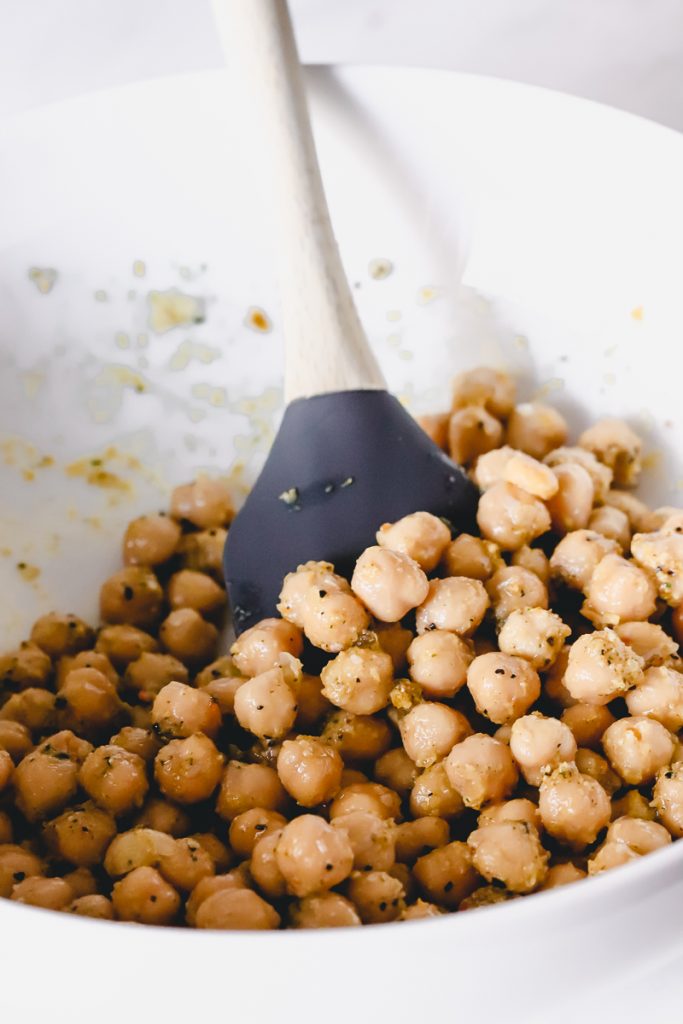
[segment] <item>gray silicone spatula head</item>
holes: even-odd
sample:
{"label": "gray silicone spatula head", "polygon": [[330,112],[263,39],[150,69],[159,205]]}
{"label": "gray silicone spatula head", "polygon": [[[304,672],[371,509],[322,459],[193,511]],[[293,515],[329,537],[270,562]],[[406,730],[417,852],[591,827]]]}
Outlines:
{"label": "gray silicone spatula head", "polygon": [[[434,446],[396,399],[387,393],[385,382],[361,327],[334,238],[317,161],[296,47],[285,0],[212,0],[218,26],[229,64],[238,66],[248,87],[244,97],[261,119],[272,173],[278,240],[279,280],[285,341],[285,396],[288,406],[265,467],[229,532],[225,555],[225,571],[237,632],[274,612],[284,575],[309,559],[331,561],[340,572],[349,571],[361,550],[373,542],[378,526],[415,510],[426,510],[445,517],[459,527],[472,522],[477,492],[466,476]],[[359,216],[364,216],[359,196]]]}

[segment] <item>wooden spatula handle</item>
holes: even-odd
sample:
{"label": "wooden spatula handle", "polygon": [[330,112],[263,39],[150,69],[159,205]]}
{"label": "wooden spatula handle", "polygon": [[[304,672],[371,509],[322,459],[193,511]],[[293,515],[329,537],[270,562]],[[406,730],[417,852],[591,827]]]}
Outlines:
{"label": "wooden spatula handle", "polygon": [[259,104],[263,128],[270,142],[272,173],[279,218],[279,272],[286,350],[285,397],[287,401],[333,391],[386,388],[385,382],[365,337],[343,269],[326,202],[307,107],[302,76],[286,0],[213,0],[213,7],[223,47],[231,62],[240,56],[249,91],[247,96]]}

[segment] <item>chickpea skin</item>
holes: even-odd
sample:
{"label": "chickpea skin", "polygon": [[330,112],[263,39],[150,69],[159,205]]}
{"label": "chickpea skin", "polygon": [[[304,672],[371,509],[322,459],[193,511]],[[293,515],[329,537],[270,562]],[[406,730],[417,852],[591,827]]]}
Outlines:
{"label": "chickpea skin", "polygon": [[362,923],[352,902],[338,893],[329,892],[316,895],[309,896],[299,901],[290,908],[290,923],[292,927],[301,929],[316,928],[331,928],[356,926]]}
{"label": "chickpea skin", "polygon": [[[600,747],[604,732],[615,720],[614,715],[604,706],[577,703],[562,712],[561,720],[571,731],[579,747],[594,749]],[[572,760],[568,756],[565,760]]]}
{"label": "chickpea skin", "polygon": [[[664,767],[658,772],[653,791],[653,805],[661,822],[668,830],[674,838],[683,838],[683,762],[674,762],[670,767]],[[2,884],[2,863],[0,859],[0,889]]]}
{"label": "chickpea skin", "polygon": [[412,708],[400,721],[400,733],[405,750],[418,767],[424,768],[445,757],[454,745],[472,733],[471,726],[463,714],[441,703],[425,701]]}
{"label": "chickpea skin", "polygon": [[181,804],[191,804],[210,798],[221,778],[223,758],[212,741],[201,732],[188,737],[172,740],[159,751],[155,759],[154,770],[155,779],[162,793],[170,799]]}
{"label": "chickpea skin", "polygon": [[163,877],[157,869],[149,866],[137,867],[113,886],[112,903],[117,917],[121,920],[145,924],[164,925],[171,924],[176,917],[180,908],[180,898],[177,892]]}
{"label": "chickpea skin", "polygon": [[0,898],[10,898],[14,886],[26,878],[41,876],[43,872],[43,865],[40,859],[34,854],[18,845],[10,844],[2,844],[0,848]]}
{"label": "chickpea skin", "polygon": [[148,567],[131,565],[114,573],[102,586],[100,592],[100,612],[102,620],[110,624],[128,624],[144,629],[155,627],[161,615],[163,599],[163,590],[155,574]]}
{"label": "chickpea skin", "polygon": [[217,627],[206,621],[194,608],[182,608],[172,611],[162,623],[159,630],[159,637],[165,649],[173,656],[190,666],[199,667],[210,661],[213,656],[218,635]]}
{"label": "chickpea skin", "polygon": [[559,486],[558,479],[553,470],[534,458],[522,452],[514,452],[505,462],[502,473],[502,480],[518,487],[530,494],[544,501],[551,499],[558,492]]}
{"label": "chickpea skin", "polygon": [[452,413],[449,423],[448,434],[449,453],[453,461],[461,465],[470,465],[481,455],[499,447],[503,439],[503,425],[481,406],[468,406]]}
{"label": "chickpea skin", "polygon": [[608,628],[579,637],[570,648],[564,683],[571,696],[578,701],[600,705],[606,704],[618,696],[622,696],[633,687],[641,684],[644,677],[642,659],[625,644],[612,629]]}
{"label": "chickpea skin", "polygon": [[85,759],[79,774],[79,780],[81,785],[97,805],[114,816],[122,815],[142,806],[149,787],[147,779],[145,762],[140,757],[114,745],[104,745],[96,749]]}
{"label": "chickpea skin", "polygon": [[448,821],[457,817],[464,811],[465,805],[460,794],[450,782],[446,769],[446,763],[442,761],[428,768],[418,776],[410,794],[410,813],[414,818],[433,817],[443,818]]}
{"label": "chickpea skin", "polygon": [[393,683],[393,664],[389,655],[381,651],[377,651],[366,648],[353,648],[341,652],[324,667],[321,673],[323,685],[322,694],[334,705],[358,715],[372,715],[386,706]]}
{"label": "chickpea skin", "polygon": [[331,888],[346,879],[351,872],[354,858],[352,846],[344,830],[333,827],[316,815],[303,815],[288,823],[283,830],[276,848],[276,862],[286,881],[289,892],[297,897],[304,897]]}
{"label": "chickpea skin", "polygon": [[407,556],[419,565],[425,573],[431,572],[437,567],[451,539],[450,530],[443,520],[425,511],[408,515],[392,524],[386,523],[381,526],[376,535],[377,544]]}
{"label": "chickpea skin", "polygon": [[80,651],[91,647],[94,637],[94,631],[81,619],[77,615],[52,612],[43,616],[36,621],[32,629],[30,637],[31,642],[40,648],[51,658],[55,659],[65,655],[74,655]]}
{"label": "chickpea skin", "polygon": [[348,887],[348,895],[364,924],[373,924],[393,921],[399,918],[405,906],[405,891],[401,882],[386,871],[357,872],[352,874]]}
{"label": "chickpea skin", "polygon": [[513,551],[529,543],[549,530],[551,525],[550,516],[544,504],[536,498],[512,484],[503,482],[494,485],[481,496],[477,513],[477,522],[482,533],[485,538],[498,544],[501,549]]}
{"label": "chickpea skin", "polygon": [[59,858],[79,867],[93,867],[100,864],[110,843],[116,834],[116,822],[112,815],[90,803],[86,803],[80,807],[67,810],[47,824],[44,835],[49,846]]}
{"label": "chickpea skin", "polygon": [[467,841],[472,852],[474,869],[489,882],[496,880],[503,883],[508,890],[517,893],[528,893],[534,891],[543,881],[547,872],[548,853],[542,847],[537,831],[525,822],[503,821],[481,826],[471,833]]}
{"label": "chickpea skin", "polygon": [[429,587],[427,577],[416,561],[405,554],[389,547],[373,546],[367,548],[357,560],[351,582],[352,590],[374,617],[384,622],[397,622],[426,599]]}
{"label": "chickpea skin", "polygon": [[354,855],[354,868],[363,871],[389,871],[395,865],[395,828],[393,820],[380,818],[371,813],[359,810],[336,816],[332,822],[333,827],[343,829],[349,839]]}
{"label": "chickpea skin", "polygon": [[513,410],[516,391],[515,381],[509,374],[489,367],[478,367],[460,374],[454,380],[452,404],[454,410],[473,405],[482,406],[499,419],[506,419]]}
{"label": "chickpea skin", "polygon": [[565,534],[588,527],[595,496],[595,488],[589,473],[584,467],[576,463],[565,463],[553,467],[549,471],[554,473],[558,487],[556,493],[548,500],[547,505],[553,529],[558,533]]}
{"label": "chickpea skin", "polygon": [[175,551],[181,536],[181,530],[178,524],[166,515],[144,515],[130,522],[125,532],[123,543],[123,560],[125,565],[143,565],[152,567],[160,565],[169,560]]}
{"label": "chickpea skin", "polygon": [[542,608],[514,609],[505,621],[499,633],[498,640],[500,649],[503,653],[524,659],[536,670],[548,669],[556,659],[566,638],[570,635],[571,631],[557,614]]}
{"label": "chickpea skin", "polygon": [[445,579],[434,580],[429,583],[427,595],[416,612],[416,626],[418,634],[437,629],[455,633],[462,636],[469,636],[478,628],[489,605],[489,599],[484,586],[480,581],[461,577],[449,577]]}
{"label": "chickpea skin", "polygon": [[542,780],[539,792],[539,809],[544,829],[552,836],[561,842],[579,849],[591,844],[610,820],[610,803],[608,795],[600,784],[589,776],[581,774],[575,765],[561,764]]}
{"label": "chickpea skin", "polygon": [[191,483],[178,486],[173,490],[171,497],[171,513],[174,518],[188,521],[202,530],[227,526],[234,516],[234,510],[227,481],[217,478],[202,476]]}
{"label": "chickpea skin", "polygon": [[231,821],[240,814],[253,808],[259,808],[281,812],[287,809],[288,797],[275,770],[267,765],[257,764],[248,764],[234,760],[230,760],[224,770],[217,802],[217,811],[220,817],[227,821]]}
{"label": "chickpea skin", "polygon": [[644,716],[655,719],[672,732],[677,732],[683,728],[683,675],[665,666],[646,668],[643,682],[626,695],[626,703],[630,714],[634,716]]}
{"label": "chickpea skin", "polygon": [[479,876],[473,865],[471,851],[466,843],[457,841],[441,847],[419,858],[414,866],[413,873],[420,889],[426,898],[438,905],[455,910],[459,904],[476,889],[480,881]]}
{"label": "chickpea skin", "polygon": [[638,436],[623,420],[608,418],[604,418],[582,433],[579,439],[579,445],[592,453],[602,462],[612,469],[615,483],[619,486],[632,486],[637,483],[642,467],[641,459],[642,441]]}
{"label": "chickpea skin", "polygon": [[497,570],[488,582],[486,586],[497,623],[502,623],[513,610],[533,607],[548,608],[548,594],[546,586],[536,574],[520,566],[511,566]]}
{"label": "chickpea skin", "polygon": [[674,754],[674,740],[670,732],[660,722],[640,715],[617,720],[604,732],[602,742],[605,753],[616,772],[629,784],[637,786],[652,781],[659,770],[670,763]]}
{"label": "chickpea skin", "polygon": [[448,779],[452,787],[460,794],[465,806],[480,809],[484,804],[505,799],[514,789],[518,780],[518,774],[509,749],[505,744],[487,735],[479,733],[472,735],[455,746],[444,763]]}
{"label": "chickpea skin", "polygon": [[568,434],[567,423],[558,411],[552,407],[541,403],[522,403],[513,409],[508,420],[506,440],[511,447],[518,449],[537,459],[542,459],[554,449],[564,444]]}
{"label": "chickpea skin", "polygon": [[208,574],[187,569],[183,569],[173,575],[169,581],[167,589],[167,599],[172,610],[183,608],[192,608],[204,617],[212,617],[223,608],[226,603],[226,597],[225,590]]}
{"label": "chickpea skin", "polygon": [[303,639],[301,631],[298,627],[283,619],[270,618],[263,620],[244,632],[231,647],[231,654],[238,672],[247,677],[257,676],[280,665],[280,657],[284,652],[296,658],[302,653]]}
{"label": "chickpea skin", "polygon": [[505,653],[493,652],[476,657],[468,669],[467,686],[479,712],[496,724],[501,725],[511,722],[523,715],[540,696],[541,686],[538,674],[526,660]]}
{"label": "chickpea skin", "polygon": [[329,802],[340,790],[343,767],[343,761],[337,750],[315,737],[299,736],[283,743],[277,758],[277,771],[282,785],[300,806],[310,807]]}
{"label": "chickpea skin", "polygon": [[577,746],[575,738],[566,724],[553,718],[547,718],[537,713],[517,719],[512,726],[510,741],[510,750],[525,779],[530,785],[539,786],[547,770],[557,767],[560,763],[573,761],[576,754]]}
{"label": "chickpea skin", "polygon": [[473,658],[472,650],[465,640],[455,634],[441,630],[432,630],[415,638],[408,649],[407,656],[411,678],[421,686],[426,696],[438,698],[451,697],[461,689],[466,681],[468,668]]}

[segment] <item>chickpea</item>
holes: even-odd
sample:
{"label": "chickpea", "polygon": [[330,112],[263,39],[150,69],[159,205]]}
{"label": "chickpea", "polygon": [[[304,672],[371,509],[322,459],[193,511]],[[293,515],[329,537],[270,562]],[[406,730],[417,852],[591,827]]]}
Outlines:
{"label": "chickpea", "polygon": [[200,904],[196,912],[196,927],[200,928],[234,930],[269,930],[278,928],[280,924],[280,917],[272,906],[251,890],[244,888],[240,889],[226,889],[212,894]]}
{"label": "chickpea", "polygon": [[479,456],[470,474],[474,482],[483,493],[493,485],[504,481],[506,468],[510,460],[519,454],[516,450],[506,445],[492,450]]}
{"label": "chickpea", "polygon": [[477,513],[477,522],[485,538],[495,542],[504,550],[515,550],[527,544],[551,528],[550,517],[545,505],[536,498],[512,484],[502,482],[494,485],[481,496]]}
{"label": "chickpea", "polygon": [[414,818],[437,817],[450,820],[459,816],[465,810],[465,805],[460,794],[450,781],[446,768],[446,762],[442,761],[424,770],[417,778],[410,794],[410,813]]}
{"label": "chickpea", "polygon": [[356,926],[362,923],[354,906],[351,902],[339,893],[328,892],[323,894],[309,896],[295,903],[290,909],[290,925],[295,928],[330,928]]}
{"label": "chickpea", "polygon": [[341,652],[324,667],[321,673],[323,685],[323,695],[334,705],[358,715],[371,715],[386,706],[393,683],[393,664],[389,655],[382,651],[365,648],[353,648]]}
{"label": "chickpea", "polygon": [[427,767],[448,754],[454,745],[472,733],[469,723],[463,714],[441,703],[426,701],[415,706],[401,719],[400,726],[401,737],[405,750],[419,768]]}
{"label": "chickpea", "polygon": [[388,748],[392,740],[391,729],[385,721],[371,716],[357,715],[344,711],[337,711],[329,717],[322,731],[321,739],[335,748],[344,760],[353,761],[373,760],[381,756]]}
{"label": "chickpea", "polygon": [[170,799],[182,804],[196,803],[210,797],[221,779],[223,757],[209,738],[201,732],[188,737],[172,740],[159,751],[155,759],[154,770],[155,779],[162,793]]}
{"label": "chickpea", "polygon": [[14,771],[14,763],[9,753],[4,750],[0,750],[0,793],[9,787]]}
{"label": "chickpea", "polygon": [[566,534],[588,527],[595,498],[594,482],[586,469],[577,463],[565,463],[553,467],[549,470],[554,473],[558,486],[557,492],[547,503],[553,529],[560,534]]}
{"label": "chickpea", "polygon": [[665,828],[655,822],[631,817],[624,817],[613,821],[608,828],[605,842],[588,862],[588,873],[592,875],[626,863],[670,844],[671,836]]}
{"label": "chickpea", "polygon": [[392,524],[386,523],[381,526],[376,535],[378,545],[405,555],[415,562],[427,573],[433,571],[437,566],[451,540],[450,528],[442,520],[428,512],[417,512],[406,516]]}
{"label": "chickpea", "polygon": [[489,882],[496,880],[503,883],[510,891],[518,893],[530,893],[541,884],[546,874],[549,855],[542,847],[537,831],[526,822],[502,821],[482,825],[470,834],[467,841],[472,852],[474,868]]}
{"label": "chickpea", "polygon": [[393,821],[381,818],[367,811],[358,810],[336,816],[332,822],[333,827],[342,829],[348,837],[354,856],[354,868],[363,871],[388,871],[395,865],[395,827]]}
{"label": "chickpea", "polygon": [[278,864],[277,857],[277,849],[284,829],[278,829],[268,833],[256,842],[248,866],[248,873],[263,894],[269,899],[276,900],[281,899],[287,895],[287,881]]}
{"label": "chickpea", "polygon": [[599,782],[589,776],[581,774],[574,764],[561,764],[542,780],[539,792],[539,809],[544,829],[553,837],[563,843],[579,849],[591,844],[610,820],[610,802],[607,794]]}
{"label": "chickpea", "polygon": [[[233,675],[212,679],[201,687],[202,691],[209,695],[216,703],[222,715],[233,715],[235,696],[241,685],[245,682],[244,678],[238,675]],[[300,712],[302,703],[300,696]]]}
{"label": "chickpea", "polygon": [[93,873],[89,868],[83,867],[78,867],[63,875],[64,880],[69,884],[72,890],[74,898],[96,894],[98,890],[98,883]]}
{"label": "chickpea", "polygon": [[603,748],[613,768],[628,784],[637,786],[652,781],[659,770],[671,762],[674,752],[674,740],[670,732],[659,721],[641,716],[635,716],[618,720],[608,727],[603,736]]}
{"label": "chickpea", "polygon": [[50,656],[36,644],[31,642],[23,642],[18,649],[7,654],[0,656],[0,678],[8,689],[24,689],[30,687],[43,687],[48,684],[52,671],[52,662]]}
{"label": "chickpea", "polygon": [[613,470],[615,484],[623,486],[633,486],[638,480],[642,467],[641,459],[642,441],[623,420],[604,418],[582,433],[579,439],[579,445],[592,453],[602,462]]}
{"label": "chickpea", "polygon": [[400,917],[405,905],[405,891],[401,882],[386,871],[361,872],[357,870],[351,877],[348,887],[348,895],[364,924],[372,924],[393,921]]}
{"label": "chickpea", "polygon": [[489,736],[480,733],[472,735],[455,746],[444,763],[448,779],[452,787],[460,794],[465,806],[479,809],[486,803],[502,800],[510,794],[517,784],[518,774],[509,749],[505,744]]}
{"label": "chickpea", "polygon": [[455,378],[452,405],[453,410],[473,405],[482,406],[495,416],[504,419],[513,411],[516,388],[515,381],[509,374],[487,367],[479,367],[460,374]]}
{"label": "chickpea", "polygon": [[457,841],[441,847],[419,858],[413,870],[414,876],[421,890],[426,897],[438,905],[453,909],[475,890],[479,881],[479,877],[473,865],[471,852],[466,843]]}
{"label": "chickpea", "polygon": [[207,876],[201,879],[193,889],[186,902],[186,922],[191,926],[196,926],[196,914],[202,903],[210,896],[217,892],[236,889],[249,888],[243,871],[238,869],[227,874]]}
{"label": "chickpea", "polygon": [[172,655],[152,652],[145,652],[137,659],[128,665],[124,677],[124,687],[130,690],[136,691],[141,700],[152,701],[155,697],[165,686],[173,681],[187,684],[189,680],[188,671],[184,664]]}
{"label": "chickpea", "polygon": [[514,407],[508,420],[506,441],[512,447],[520,450],[537,459],[542,459],[551,451],[565,443],[568,431],[566,422],[559,412],[550,406],[540,403],[525,403]]}
{"label": "chickpea", "polygon": [[444,552],[442,564],[445,576],[466,577],[484,582],[503,564],[499,549],[493,543],[471,535],[462,533],[448,544]]}
{"label": "chickpea", "polygon": [[558,579],[571,588],[585,591],[589,585],[592,576],[602,559],[609,554],[616,553],[618,548],[616,542],[592,530],[581,529],[567,534],[558,544],[549,560],[553,578]]}
{"label": "chickpea", "polygon": [[519,566],[533,573],[547,586],[550,579],[550,564],[548,558],[542,549],[524,546],[512,553],[511,562],[512,566]]}
{"label": "chickpea", "polygon": [[542,825],[537,806],[529,800],[524,798],[516,798],[499,803],[487,805],[480,813],[478,817],[478,827],[481,828],[486,825],[508,822],[525,823],[533,829],[540,832]]}
{"label": "chickpea", "polygon": [[28,688],[10,697],[0,709],[0,721],[12,721],[24,726],[29,731],[41,733],[47,732],[56,726],[57,717],[56,712],[56,695],[42,688]]}
{"label": "chickpea", "polygon": [[[661,822],[675,838],[683,838],[683,762],[675,762],[669,767],[665,767],[658,772],[653,790],[653,805]],[[2,884],[2,862],[0,858],[0,889]]]}
{"label": "chickpea", "polygon": [[450,417],[450,413],[438,413],[436,414],[427,414],[417,417],[417,422],[433,443],[443,450],[447,450],[448,434],[448,425]]}
{"label": "chickpea", "polygon": [[224,607],[226,602],[225,590],[208,574],[187,569],[183,569],[172,576],[167,586],[167,597],[171,609],[192,608],[203,616],[210,617],[214,615]]}
{"label": "chickpea", "polygon": [[234,707],[235,715],[240,725],[263,740],[279,739],[290,731],[295,721],[298,708],[295,695],[291,686],[287,683],[282,669],[278,667],[264,672],[242,684],[235,694]]}
{"label": "chickpea", "polygon": [[406,906],[403,911],[399,919],[402,921],[419,920],[427,918],[442,916],[444,911],[435,904],[419,899],[416,902]]}
{"label": "chickpea", "polygon": [[47,824],[44,832],[47,843],[58,858],[80,867],[92,867],[100,864],[109,845],[116,834],[116,822],[112,815],[90,803],[86,803],[80,807],[66,810]]}
{"label": "chickpea", "polygon": [[177,520],[186,520],[201,529],[223,527],[229,524],[235,514],[227,482],[223,479],[201,476],[192,483],[177,486],[173,491],[171,497],[171,513]]}
{"label": "chickpea", "polygon": [[673,609],[671,620],[671,628],[678,643],[683,643],[683,606],[680,605]]}
{"label": "chickpea", "polygon": [[547,770],[557,767],[560,763],[573,761],[576,754],[577,745],[573,735],[567,725],[553,718],[547,718],[537,713],[518,718],[513,724],[510,741],[510,750],[525,779],[530,785],[539,786]]}
{"label": "chickpea", "polygon": [[558,478],[552,469],[530,456],[520,451],[514,451],[504,463],[501,476],[502,480],[511,484],[542,500],[547,501],[557,494],[559,487]]}
{"label": "chickpea", "polygon": [[604,503],[621,510],[627,515],[632,531],[646,532],[657,527],[654,525],[655,517],[647,505],[630,492],[617,489],[610,489],[604,498]]}
{"label": "chickpea", "polygon": [[498,570],[488,582],[486,587],[497,622],[502,623],[513,610],[533,607],[548,608],[548,593],[545,585],[536,574],[520,566],[510,566]]}
{"label": "chickpea", "polygon": [[8,814],[4,811],[0,811],[0,847],[12,843],[14,832],[12,822]]}
{"label": "chickpea", "polygon": [[114,920],[114,912],[113,905],[110,899],[101,895],[94,894],[78,897],[72,901],[66,909],[69,912],[77,915],[95,919],[108,920]]}
{"label": "chickpea", "polygon": [[390,749],[375,761],[374,772],[376,781],[389,788],[394,790],[402,797],[408,796],[418,775],[417,767],[403,747]]}
{"label": "chickpea", "polygon": [[163,877],[157,869],[149,866],[142,866],[136,868],[114,885],[112,895],[113,908],[118,918],[125,921],[134,921],[138,923],[162,925],[172,923],[178,913],[180,906],[180,898],[177,892]]}
{"label": "chickpea", "polygon": [[395,792],[380,784],[368,782],[348,785],[341,789],[331,804],[329,814],[331,820],[337,817],[359,811],[372,814],[381,819],[397,819],[400,815],[400,798]]}
{"label": "chickpea", "polygon": [[82,765],[79,776],[80,784],[98,806],[115,816],[126,814],[142,806],[149,787],[147,779],[145,762],[140,757],[114,745],[104,745],[91,752]]}
{"label": "chickpea", "polygon": [[41,876],[43,871],[43,865],[40,859],[33,853],[18,845],[10,844],[2,844],[0,848],[0,898],[10,898],[14,886],[29,877]]}
{"label": "chickpea", "polygon": [[344,577],[335,574],[332,563],[311,561],[298,566],[297,570],[286,575],[279,598],[278,610],[284,619],[300,628],[304,627],[304,607],[310,592],[315,589],[333,593],[351,594],[350,585]]}
{"label": "chickpea", "polygon": [[646,668],[643,682],[625,696],[629,714],[637,716],[645,716],[655,719],[672,732],[677,732],[683,728],[683,675],[665,666]]}
{"label": "chickpea", "polygon": [[149,634],[134,626],[123,624],[103,627],[99,632],[95,646],[95,650],[108,657],[116,669],[121,671],[144,654],[158,651],[157,641]]}
{"label": "chickpea", "polygon": [[214,876],[216,869],[215,863],[209,852],[193,836],[172,840],[173,848],[172,852],[162,854],[159,860],[159,869],[164,878],[179,891],[187,893],[193,890],[198,883],[204,878]]}
{"label": "chickpea", "polygon": [[28,820],[34,822],[59,812],[75,795],[78,787],[79,765],[76,754],[65,742],[67,736],[65,732],[57,734],[44,742],[22,760],[15,770],[13,779],[16,805]]}
{"label": "chickpea", "polygon": [[481,455],[499,447],[503,439],[503,425],[481,406],[469,406],[456,410],[450,417],[448,432],[448,446],[450,455],[453,461],[462,465],[470,465]]}
{"label": "chickpea", "polygon": [[594,504],[599,505],[605,504],[613,478],[612,470],[597,459],[592,453],[581,447],[568,447],[562,446],[548,453],[543,460],[546,465],[555,468],[566,465],[578,465],[588,473],[593,484],[594,494]]}
{"label": "chickpea", "polygon": [[482,886],[476,889],[459,904],[458,911],[466,911],[491,906],[503,902],[507,902],[516,897],[508,890],[491,885],[492,886]]}
{"label": "chickpea", "polygon": [[229,834],[231,849],[241,858],[248,858],[252,855],[255,845],[263,837],[281,829],[286,824],[287,819],[277,812],[260,808],[252,808],[235,817],[230,825]]}
{"label": "chickpea", "polygon": [[223,555],[227,533],[224,528],[213,528],[183,536],[178,546],[178,552],[181,556],[181,561],[184,568],[207,573],[219,582],[223,581]]}
{"label": "chickpea", "polygon": [[591,514],[587,524],[589,529],[615,541],[621,551],[627,551],[630,545],[631,539],[630,523],[626,514],[617,508],[605,505],[594,510]]}
{"label": "chickpea", "polygon": [[395,855],[397,860],[402,863],[411,864],[419,857],[434,849],[444,846],[448,843],[450,838],[448,824],[444,818],[433,816],[425,816],[412,821],[408,821],[395,826]]}
{"label": "chickpea", "polygon": [[641,818],[645,820],[655,820],[656,814],[648,799],[635,789],[630,789],[620,798],[612,801],[612,820],[624,816],[637,818]]}
{"label": "chickpea", "polygon": [[175,838],[187,835],[191,828],[191,820],[187,812],[166,800],[154,797],[147,800],[135,821],[136,826],[148,828],[160,832],[166,833]]}
{"label": "chickpea", "polygon": [[541,887],[541,891],[545,891],[578,881],[586,877],[585,871],[569,861],[554,865],[549,868],[544,881]]}
{"label": "chickpea", "polygon": [[29,905],[54,910],[62,910],[73,901],[74,893],[70,886],[61,878],[50,878],[35,876],[26,879],[14,885],[10,899]]}
{"label": "chickpea", "polygon": [[311,807],[330,801],[340,789],[343,766],[342,758],[335,749],[318,738],[298,735],[295,739],[284,741],[277,759],[277,771],[284,788],[296,801],[300,806]]}
{"label": "chickpea", "polygon": [[247,764],[231,759],[224,770],[217,802],[217,811],[220,817],[227,821],[231,821],[245,811],[256,808],[282,812],[287,809],[287,794],[283,787],[275,770],[268,766],[260,764]]}
{"label": "chickpea", "polygon": [[124,534],[123,547],[123,560],[125,565],[134,565],[157,566],[169,560],[175,552],[181,536],[181,530],[178,524],[164,514],[144,515],[130,522]]}
{"label": "chickpea", "polygon": [[77,668],[69,672],[60,691],[60,700],[65,702],[79,731],[98,731],[110,726],[120,715],[123,707],[114,684],[101,672],[94,668]]}
{"label": "chickpea", "polygon": [[218,635],[217,627],[206,621],[194,608],[180,608],[171,612],[162,623],[159,630],[159,637],[166,650],[172,655],[190,666],[200,667],[210,661],[213,655]]}
{"label": "chickpea", "polygon": [[557,614],[542,608],[527,608],[512,611],[501,628],[498,639],[500,649],[503,653],[525,659],[535,670],[548,669],[556,659],[566,638],[570,635],[571,631]]}
{"label": "chickpea", "polygon": [[468,669],[467,686],[479,712],[498,725],[511,722],[525,713],[528,709],[540,696],[541,686],[538,674],[527,661],[505,653],[494,652],[476,657]]}
{"label": "chickpea", "polygon": [[26,726],[18,722],[10,720],[0,720],[0,749],[8,752],[16,764],[33,748],[30,733]]}
{"label": "chickpea", "polygon": [[72,671],[80,669],[95,669],[107,678],[114,687],[118,688],[120,681],[119,676],[110,659],[104,654],[95,650],[80,652],[74,656],[64,656],[59,660],[55,682],[55,687],[58,692],[62,690],[67,679]]}
{"label": "chickpea", "polygon": [[416,624],[418,635],[436,629],[467,636],[475,631],[480,624],[489,605],[489,601],[485,588],[480,581],[462,577],[449,577],[445,579],[434,580],[429,583],[428,595],[416,612]]}
{"label": "chickpea", "polygon": [[643,620],[651,615],[655,610],[656,591],[650,575],[634,563],[618,555],[605,555],[596,568],[586,590],[587,599],[581,612],[597,626],[615,626],[619,623]]}
{"label": "chickpea", "polygon": [[308,590],[303,609],[303,629],[307,638],[314,646],[331,653],[338,653],[356,642],[369,624],[369,617],[367,611],[357,597],[347,590],[338,590],[322,588]]}
{"label": "chickpea", "polygon": [[366,549],[357,560],[351,582],[352,589],[372,615],[384,622],[397,622],[426,599],[429,585],[426,575],[417,563],[407,555],[387,547],[373,546]]}
{"label": "chickpea", "polygon": [[[576,741],[577,745],[583,748],[596,748],[600,746],[604,732],[615,720],[608,708],[603,706],[578,703],[565,709],[561,716],[561,720],[571,731]],[[572,760],[568,756],[567,760]]]}
{"label": "chickpea", "polygon": [[64,655],[71,655],[92,646],[94,638],[93,630],[81,619],[77,615],[69,614],[65,615],[53,612],[39,618],[33,626],[30,637],[31,642],[40,648],[51,658],[58,658]]}
{"label": "chickpea", "polygon": [[[660,597],[676,609],[683,601],[683,532],[662,530],[656,532],[644,534],[637,534],[632,538],[631,551],[636,562],[655,576]],[[676,617],[674,614],[674,634],[677,635],[676,624]]]}
{"label": "chickpea", "polygon": [[572,697],[579,701],[592,704],[603,705],[624,694],[633,687],[641,684],[644,677],[641,658],[624,643],[613,630],[608,628],[578,637],[570,649],[564,680],[564,684]]}
{"label": "chickpea", "polygon": [[286,881],[288,890],[291,894],[300,897],[331,888],[347,878],[352,869],[354,857],[352,846],[345,831],[331,826],[321,818],[308,814],[299,817],[288,823],[283,830],[275,851],[277,864]]}
{"label": "chickpea", "polygon": [[147,762],[153,760],[161,745],[159,739],[149,730],[134,726],[125,726],[118,733],[111,737],[110,743],[136,754]]}
{"label": "chickpea", "polygon": [[109,845],[104,860],[104,867],[110,877],[120,877],[142,866],[158,867],[163,856],[173,854],[175,850],[175,840],[167,834],[147,828],[137,828],[118,834]]}
{"label": "chickpea", "polygon": [[105,622],[113,624],[130,624],[144,629],[156,626],[161,614],[163,598],[163,591],[156,576],[148,567],[132,565],[118,571],[102,585],[100,593],[100,615]]}
{"label": "chickpea", "polygon": [[232,646],[231,651],[236,669],[244,676],[250,677],[259,675],[271,669],[279,667],[281,655],[285,653],[295,657],[300,656],[303,646],[303,638],[299,628],[286,620],[273,618],[263,620],[243,633]]}
{"label": "chickpea", "polygon": [[165,685],[156,696],[152,709],[152,720],[156,729],[165,736],[174,737],[188,737],[199,731],[214,739],[222,722],[219,706],[204,690],[199,690],[180,682],[173,681]]}
{"label": "chickpea", "polygon": [[622,623],[615,627],[615,631],[619,637],[635,651],[643,660],[646,669],[666,665],[678,654],[678,645],[664,630],[660,625],[649,622],[639,622],[635,621]]}
{"label": "chickpea", "polygon": [[415,638],[408,649],[407,654],[411,678],[420,685],[427,696],[440,698],[453,696],[462,688],[466,681],[468,668],[473,658],[473,652],[467,642],[453,633],[437,629],[423,634]]}
{"label": "chickpea", "polygon": [[593,750],[582,748],[578,748],[575,755],[576,766],[581,773],[597,780],[610,797],[617,791],[623,787],[623,783],[619,776],[611,769],[607,760]]}

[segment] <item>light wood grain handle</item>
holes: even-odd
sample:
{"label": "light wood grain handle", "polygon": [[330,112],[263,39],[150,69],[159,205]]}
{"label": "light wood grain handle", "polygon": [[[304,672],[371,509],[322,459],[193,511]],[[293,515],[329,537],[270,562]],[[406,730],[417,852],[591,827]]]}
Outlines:
{"label": "light wood grain handle", "polygon": [[333,391],[386,388],[385,381],[367,342],[342,265],[325,198],[306,101],[303,80],[286,0],[212,0],[217,26],[229,62],[240,59],[245,79],[247,103],[253,98],[258,107],[271,149],[271,162],[279,222],[279,273],[285,337],[285,401]]}

